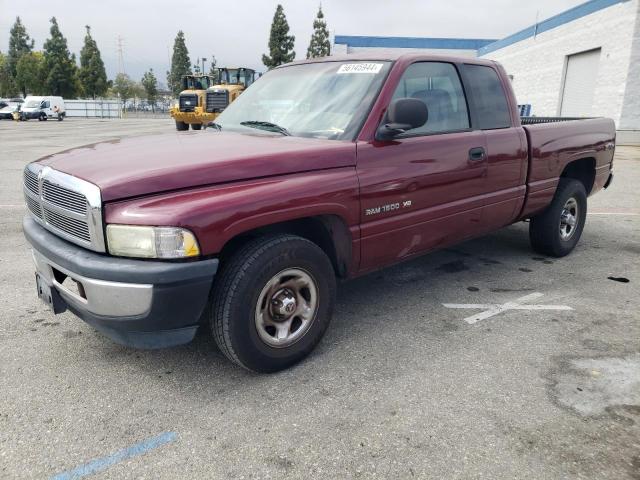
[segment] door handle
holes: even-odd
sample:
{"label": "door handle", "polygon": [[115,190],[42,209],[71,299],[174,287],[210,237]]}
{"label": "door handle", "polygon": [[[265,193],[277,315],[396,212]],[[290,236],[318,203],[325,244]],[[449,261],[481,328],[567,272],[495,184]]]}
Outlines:
{"label": "door handle", "polygon": [[477,147],[469,150],[469,160],[475,162],[484,160],[486,157],[486,153],[484,148],[482,147]]}

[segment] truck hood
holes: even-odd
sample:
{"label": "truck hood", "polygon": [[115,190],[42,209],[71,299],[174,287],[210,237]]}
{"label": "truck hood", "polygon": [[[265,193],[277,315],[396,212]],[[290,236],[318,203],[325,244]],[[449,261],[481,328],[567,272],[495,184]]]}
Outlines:
{"label": "truck hood", "polygon": [[65,151],[40,159],[39,163],[90,182],[100,187],[103,201],[107,202],[167,191],[281,175],[355,165],[355,144],[351,142],[270,135],[204,131],[185,133],[172,133],[128,138],[89,145]]}

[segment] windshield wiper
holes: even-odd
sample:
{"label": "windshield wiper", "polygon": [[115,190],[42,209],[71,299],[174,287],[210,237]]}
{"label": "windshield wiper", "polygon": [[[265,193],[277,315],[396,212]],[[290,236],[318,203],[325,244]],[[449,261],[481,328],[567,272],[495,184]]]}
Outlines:
{"label": "windshield wiper", "polygon": [[280,133],[285,136],[291,136],[290,132],[285,128],[273,123],[265,121],[244,121],[239,123],[240,125],[248,127],[274,132]]}

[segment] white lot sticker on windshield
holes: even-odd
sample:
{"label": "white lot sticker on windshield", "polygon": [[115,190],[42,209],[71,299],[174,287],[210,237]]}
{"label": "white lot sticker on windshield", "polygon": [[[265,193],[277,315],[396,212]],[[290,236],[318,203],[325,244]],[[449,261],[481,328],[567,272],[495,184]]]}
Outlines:
{"label": "white lot sticker on windshield", "polygon": [[379,73],[384,64],[381,63],[356,63],[352,64],[342,64],[338,70],[336,74],[359,73],[372,73],[376,74]]}

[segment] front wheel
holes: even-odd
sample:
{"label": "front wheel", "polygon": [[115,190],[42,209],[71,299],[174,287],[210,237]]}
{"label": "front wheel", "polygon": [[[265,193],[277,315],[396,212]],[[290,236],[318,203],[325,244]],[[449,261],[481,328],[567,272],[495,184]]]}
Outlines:
{"label": "front wheel", "polygon": [[189,129],[189,124],[179,121],[175,121],[176,129],[178,131],[185,131]]}
{"label": "front wheel", "polygon": [[191,128],[194,130],[201,130],[202,126],[202,124],[197,124],[193,123],[195,124],[191,124]]}
{"label": "front wheel", "polygon": [[329,257],[315,244],[298,236],[283,234],[262,237],[250,242],[236,252],[222,267],[216,279],[213,290],[210,324],[214,338],[221,351],[233,362],[247,369],[258,372],[275,372],[286,368],[298,362],[308,355],[321,339],[331,319],[335,300],[335,275]]}
{"label": "front wheel", "polygon": [[578,242],[582,233],[586,219],[587,209],[587,195],[584,185],[576,180],[561,177],[556,193],[550,206],[542,213],[531,219],[529,231],[530,239],[533,249],[540,253],[555,257],[563,257],[570,253]]}

